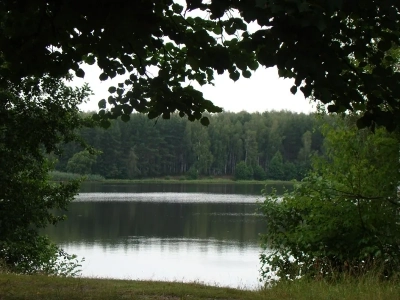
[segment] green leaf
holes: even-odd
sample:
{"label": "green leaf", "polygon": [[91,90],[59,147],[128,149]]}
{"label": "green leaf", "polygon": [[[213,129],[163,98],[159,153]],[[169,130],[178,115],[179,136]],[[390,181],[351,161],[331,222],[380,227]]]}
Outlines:
{"label": "green leaf", "polygon": [[366,107],[364,103],[354,103],[353,106],[354,110],[359,111],[364,111]]}
{"label": "green leaf", "polygon": [[213,33],[217,35],[221,35],[222,33],[222,29],[220,25],[219,24],[217,25],[213,28]]}
{"label": "green leaf", "polygon": [[106,107],[106,100],[104,99],[100,100],[98,103],[98,107],[101,109],[105,109]]}
{"label": "green leaf", "polygon": [[252,74],[250,71],[246,70],[244,70],[243,72],[242,70],[242,74],[244,78],[250,78]]}
{"label": "green leaf", "polygon": [[247,68],[247,62],[245,60],[241,59],[237,61],[236,64],[237,68],[239,68],[241,70],[246,70]]}
{"label": "green leaf", "polygon": [[297,93],[297,86],[295,85],[290,88],[290,92],[294,95]]}
{"label": "green leaf", "polygon": [[209,117],[203,117],[200,119],[200,123],[204,126],[209,126],[210,122],[208,118]]}
{"label": "green leaf", "polygon": [[321,94],[320,98],[323,103],[329,103],[331,100],[331,94],[329,90],[325,88],[324,88],[320,90],[320,94]]}
{"label": "green leaf", "polygon": [[176,3],[175,2],[172,6],[172,11],[173,9],[174,13],[179,14],[181,14],[183,10],[183,6],[180,5]]}
{"label": "green leaf", "polygon": [[124,89],[120,88],[117,89],[117,94],[120,96],[122,96],[124,92]]}
{"label": "green leaf", "polygon": [[130,115],[133,111],[133,107],[130,105],[126,104],[123,106],[123,110],[126,115]]}
{"label": "green leaf", "polygon": [[100,126],[105,129],[107,129],[111,126],[111,122],[110,121],[106,119],[102,119],[100,122]]}
{"label": "green leaf", "polygon": [[130,74],[130,77],[129,77],[132,82],[136,82],[138,79],[138,77],[134,74]]}
{"label": "green leaf", "polygon": [[76,76],[80,78],[84,78],[85,74],[85,73],[80,67],[77,71],[76,69],[75,75],[76,73]]}
{"label": "green leaf", "polygon": [[100,121],[101,117],[100,119],[100,116],[96,113],[92,115],[92,119],[95,121]]}
{"label": "green leaf", "polygon": [[378,44],[378,49],[381,51],[385,52],[392,48],[392,42],[389,40],[381,40]]}
{"label": "green leaf", "polygon": [[240,73],[237,71],[233,71],[235,72],[230,72],[229,78],[230,77],[233,81],[237,81],[240,77]]}
{"label": "green leaf", "polygon": [[99,79],[102,81],[104,81],[108,79],[108,75],[107,74],[103,72],[103,73],[100,74]]}
{"label": "green leaf", "polygon": [[96,61],[95,56],[93,55],[88,55],[84,60],[86,64],[91,65],[93,65]]}
{"label": "green leaf", "polygon": [[159,115],[160,114],[155,111],[150,111],[148,114],[148,118],[151,119],[157,118]]}
{"label": "green leaf", "polygon": [[115,88],[117,87],[112,86],[110,88],[109,86],[108,92],[111,93],[115,93],[117,89]]}
{"label": "green leaf", "polygon": [[112,96],[109,96],[108,99],[108,103],[114,105],[116,105],[116,98]]}
{"label": "green leaf", "polygon": [[254,71],[258,69],[259,65],[257,61],[254,60],[250,62],[248,66],[250,69]]}
{"label": "green leaf", "polygon": [[162,114],[162,118],[165,119],[170,119],[170,112],[168,111],[166,111]]}
{"label": "green leaf", "polygon": [[235,27],[231,26],[229,27],[225,27],[225,30],[227,34],[231,35],[235,34],[236,30]]}
{"label": "green leaf", "polygon": [[368,127],[370,124],[371,123],[369,119],[364,116],[360,118],[359,118],[356,123],[358,129],[362,129]]}
{"label": "green leaf", "polygon": [[199,68],[199,63],[198,59],[192,57],[188,57],[187,59],[187,63],[190,65],[193,70],[198,70]]}
{"label": "green leaf", "polygon": [[195,119],[199,120],[202,116],[201,112],[200,112],[196,110],[193,112],[193,117],[194,115]]}
{"label": "green leaf", "polygon": [[111,79],[116,77],[117,74],[116,71],[113,70],[109,72],[108,75]]}
{"label": "green leaf", "polygon": [[128,122],[130,119],[130,115],[126,114],[122,114],[121,116],[121,120],[124,122]]}

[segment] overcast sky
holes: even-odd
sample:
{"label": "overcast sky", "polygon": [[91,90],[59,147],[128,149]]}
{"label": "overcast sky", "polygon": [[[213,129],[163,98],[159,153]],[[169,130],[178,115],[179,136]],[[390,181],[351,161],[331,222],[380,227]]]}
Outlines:
{"label": "overcast sky", "polygon": [[[228,73],[221,75],[216,75],[215,86],[207,85],[208,86],[197,87],[202,91],[205,98],[210,100],[215,104],[221,107],[226,111],[237,112],[244,110],[250,112],[261,112],[275,110],[285,110],[308,113],[314,111],[315,105],[311,105],[304,97],[300,91],[295,95],[291,94],[289,89],[294,84],[292,80],[279,78],[276,68],[263,69],[265,68],[259,68],[250,79],[242,78],[235,82],[230,79]],[[81,85],[83,82],[87,82],[94,92],[89,102],[81,105],[81,109],[87,111],[98,111],[97,102],[102,99],[107,99],[109,95],[108,90],[109,87],[125,80],[126,76],[122,76],[103,82],[99,80],[100,68],[93,66],[82,66],[85,72],[85,79],[75,78],[72,85]]]}

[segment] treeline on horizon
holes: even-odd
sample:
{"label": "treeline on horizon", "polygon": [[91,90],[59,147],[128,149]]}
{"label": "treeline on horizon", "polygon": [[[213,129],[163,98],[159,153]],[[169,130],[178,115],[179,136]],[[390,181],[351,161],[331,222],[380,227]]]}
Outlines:
{"label": "treeline on horizon", "polygon": [[169,120],[159,119],[151,120],[145,115],[136,113],[132,114],[129,122],[114,120],[111,127],[107,130],[100,128],[85,128],[80,130],[79,134],[86,142],[101,152],[97,157],[91,156],[77,144],[68,144],[64,146],[63,153],[58,159],[56,170],[66,172],[85,174],[97,174],[109,179],[134,179],[167,176],[183,176],[192,179],[202,176],[234,176],[238,179],[253,179],[260,180],[269,179],[282,180],[301,179],[310,167],[310,154],[321,152],[323,137],[319,131],[315,130],[318,120],[313,114],[302,114],[286,111],[273,111],[261,113],[250,113],[244,112],[236,113],[226,112],[209,116],[211,123],[207,128],[198,122],[192,122],[173,114]]}

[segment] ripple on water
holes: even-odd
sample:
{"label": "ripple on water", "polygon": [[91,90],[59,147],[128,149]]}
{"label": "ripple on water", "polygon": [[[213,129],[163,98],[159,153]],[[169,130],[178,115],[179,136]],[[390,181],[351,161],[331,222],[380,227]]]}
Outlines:
{"label": "ripple on water", "polygon": [[90,201],[101,202],[105,201],[112,202],[160,202],[183,203],[256,203],[259,198],[260,197],[253,195],[218,194],[190,193],[81,193],[75,197],[75,201],[82,202],[82,201],[86,202]]}

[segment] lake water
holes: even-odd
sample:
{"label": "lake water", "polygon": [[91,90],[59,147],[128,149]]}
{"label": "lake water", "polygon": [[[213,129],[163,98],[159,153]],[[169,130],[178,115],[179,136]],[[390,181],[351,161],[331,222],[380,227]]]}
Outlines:
{"label": "lake water", "polygon": [[265,232],[266,222],[256,211],[256,201],[261,199],[262,185],[223,184],[85,184],[76,199],[70,206],[66,221],[47,229],[46,233],[69,253],[85,258],[82,269],[82,276],[145,280],[158,280],[191,282],[195,281],[207,284],[253,289],[259,287],[259,234]]}

